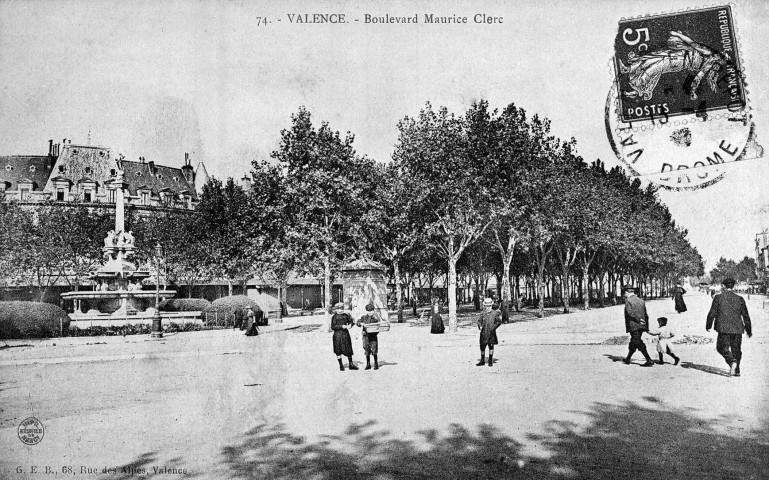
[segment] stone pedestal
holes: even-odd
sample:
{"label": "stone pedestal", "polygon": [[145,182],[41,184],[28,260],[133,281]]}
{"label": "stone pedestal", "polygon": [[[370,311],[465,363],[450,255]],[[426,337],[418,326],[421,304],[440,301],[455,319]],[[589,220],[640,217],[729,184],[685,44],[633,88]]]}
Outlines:
{"label": "stone pedestal", "polygon": [[356,320],[366,313],[365,306],[371,302],[382,320],[388,320],[387,299],[387,280],[385,267],[379,263],[368,260],[358,260],[345,265],[342,269],[341,277],[345,302],[350,304],[352,318]]}

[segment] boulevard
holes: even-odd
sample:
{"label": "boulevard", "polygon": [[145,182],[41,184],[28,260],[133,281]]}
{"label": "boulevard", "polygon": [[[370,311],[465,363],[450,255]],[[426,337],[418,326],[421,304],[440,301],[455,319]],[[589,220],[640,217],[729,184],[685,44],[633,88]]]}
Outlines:
{"label": "boulevard", "polygon": [[[458,333],[431,336],[429,324],[411,319],[380,335],[380,369],[365,371],[359,329],[353,332],[354,358],[361,370],[339,372],[326,317],[296,317],[265,327],[258,337],[246,337],[236,329],[181,333],[150,341],[149,336],[65,338],[10,341],[0,352],[1,478],[48,478],[68,476],[83,478],[377,478],[735,478],[752,479],[769,478],[769,458],[767,318],[762,295],[747,300],[755,335],[743,343],[742,377],[733,378],[714,346],[715,333],[704,330],[710,296],[698,293],[685,296],[690,311],[676,315],[671,299],[647,301],[650,319],[666,316],[678,339],[688,335],[688,343],[675,345],[682,364],[640,368],[640,353],[629,367],[620,361],[627,352],[622,305],[561,315],[552,310],[545,319],[536,319],[533,312],[514,316],[516,322],[500,326],[494,366],[478,367],[476,313],[460,314]],[[32,415],[45,425],[44,439],[37,445],[24,445],[17,437],[18,424]],[[655,359],[651,336],[643,336]]]}

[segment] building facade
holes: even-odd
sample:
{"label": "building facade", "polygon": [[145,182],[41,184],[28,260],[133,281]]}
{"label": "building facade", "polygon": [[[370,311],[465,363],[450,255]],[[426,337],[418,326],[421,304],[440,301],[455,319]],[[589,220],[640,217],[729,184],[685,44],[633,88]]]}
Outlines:
{"label": "building facade", "polygon": [[24,203],[59,202],[76,202],[90,204],[115,204],[116,189],[122,187],[116,180],[121,171],[124,179],[122,185],[126,204],[131,206],[179,209],[194,209],[198,202],[199,194],[209,178],[202,161],[194,171],[189,155],[185,154],[184,163],[181,168],[164,166],[140,157],[138,161],[129,161],[120,156],[116,158],[108,147],[75,144],[65,139],[57,145],[50,139],[48,154],[43,156],[27,155],[0,156],[0,190],[7,201],[16,201]]}

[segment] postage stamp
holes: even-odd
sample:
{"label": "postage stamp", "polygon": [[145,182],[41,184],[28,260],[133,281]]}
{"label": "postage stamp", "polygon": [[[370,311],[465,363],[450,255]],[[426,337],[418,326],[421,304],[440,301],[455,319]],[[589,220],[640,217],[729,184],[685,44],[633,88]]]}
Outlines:
{"label": "postage stamp", "polygon": [[723,110],[740,113],[747,104],[731,5],[668,14],[620,20],[615,43],[614,64],[621,119],[626,122],[694,114],[707,117],[708,112]]}

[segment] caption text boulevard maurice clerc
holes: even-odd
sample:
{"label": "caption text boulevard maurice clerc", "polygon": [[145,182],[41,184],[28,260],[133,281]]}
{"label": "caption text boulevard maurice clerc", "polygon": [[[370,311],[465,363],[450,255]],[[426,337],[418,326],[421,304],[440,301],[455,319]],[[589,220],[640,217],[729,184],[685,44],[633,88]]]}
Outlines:
{"label": "caption text boulevard maurice clerc", "polygon": [[[365,24],[416,24],[420,23],[431,24],[467,24],[471,23],[480,24],[503,24],[503,17],[490,15],[483,13],[478,13],[470,16],[456,15],[457,14],[447,15],[425,14],[421,15],[417,14],[406,16],[400,16],[387,14],[383,15],[377,15],[365,14],[360,18],[354,18],[354,22],[361,22]],[[290,24],[313,24],[326,23],[335,24],[350,23],[348,16],[342,13],[334,14],[325,14],[294,13],[290,14],[285,14]]]}

